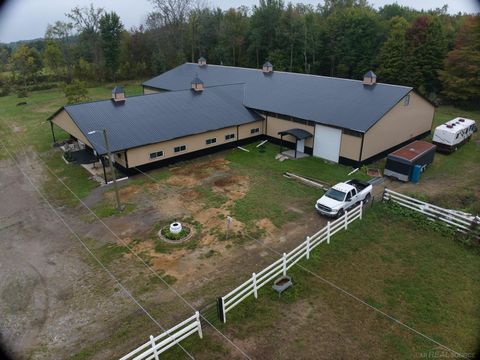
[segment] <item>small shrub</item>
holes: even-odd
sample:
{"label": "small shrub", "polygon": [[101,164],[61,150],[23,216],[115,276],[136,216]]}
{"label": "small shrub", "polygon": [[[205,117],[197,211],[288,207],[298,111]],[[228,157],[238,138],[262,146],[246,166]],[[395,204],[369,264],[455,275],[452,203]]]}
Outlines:
{"label": "small shrub", "polygon": [[175,234],[170,231],[168,226],[165,226],[161,231],[162,236],[170,240],[174,240],[175,241],[180,240],[184,238],[190,234],[190,228],[188,227],[183,227],[181,231],[179,233]]}
{"label": "small shrub", "polygon": [[66,151],[64,154],[64,159],[68,162],[72,162],[74,159],[71,153],[71,151]]}
{"label": "small shrub", "polygon": [[26,89],[22,87],[21,87],[17,89],[16,93],[18,98],[24,98],[28,97],[28,94]]}
{"label": "small shrub", "polygon": [[91,99],[88,95],[88,91],[85,82],[77,80],[73,80],[70,84],[64,86],[64,93],[68,101],[68,104],[73,104],[88,101]]}

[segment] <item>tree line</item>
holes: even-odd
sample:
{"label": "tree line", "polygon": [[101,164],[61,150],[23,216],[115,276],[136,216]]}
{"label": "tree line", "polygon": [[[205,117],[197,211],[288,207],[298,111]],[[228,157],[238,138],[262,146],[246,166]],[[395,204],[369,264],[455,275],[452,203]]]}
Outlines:
{"label": "tree line", "polygon": [[208,63],[259,68],[268,59],[277,70],[359,79],[369,70],[373,70],[381,82],[412,86],[432,101],[480,107],[480,19],[478,15],[448,14],[447,7],[426,11],[418,11],[395,3],[375,9],[365,0],[326,0],[318,6],[286,3],[281,0],[260,0],[257,6],[223,10],[206,6],[194,0],[151,0],[152,8],[145,23],[127,30],[118,15],[93,6],[72,8],[65,18],[47,26],[44,39],[23,43],[17,46],[0,45],[0,93],[4,95],[12,91],[24,92],[29,89],[45,88],[62,82],[78,88],[80,81],[92,83],[146,78],[157,75],[187,61],[195,62],[200,56],[207,58]]}

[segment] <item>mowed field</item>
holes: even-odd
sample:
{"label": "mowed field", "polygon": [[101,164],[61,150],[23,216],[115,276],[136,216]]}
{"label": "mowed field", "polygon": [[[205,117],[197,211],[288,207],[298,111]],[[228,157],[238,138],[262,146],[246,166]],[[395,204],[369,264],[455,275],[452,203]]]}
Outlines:
{"label": "mowed field", "polygon": [[[4,187],[0,217],[1,252],[8,260],[9,271],[0,274],[1,314],[3,339],[16,354],[33,359],[61,358],[98,359],[119,357],[163,330],[124,294],[118,285],[79,243],[80,238],[100,261],[163,327],[168,328],[193,314],[193,308],[202,309],[278,258],[275,252],[289,251],[327,222],[313,210],[314,202],[323,192],[285,178],[282,173],[290,171],[331,183],[347,179],[351,169],[312,158],[281,162],[273,160],[279,148],[269,144],[263,153],[254,144],[247,146],[249,153],[234,149],[135,176],[121,184],[121,199],[128,206],[121,215],[113,211],[114,197],[111,188],[98,186],[81,167],[64,164],[57,149],[52,149],[50,127],[45,119],[66,101],[61,92],[53,90],[30,94],[27,106],[15,106],[20,100],[13,96],[0,98],[0,116],[2,183]],[[350,225],[348,231],[337,234],[331,244],[319,247],[310,261],[300,264],[310,271],[297,267],[291,268],[296,285],[280,298],[267,287],[260,292],[258,300],[250,299],[230,312],[227,325],[214,322],[216,328],[252,358],[264,359],[293,358],[405,358],[422,357],[439,347],[395,323],[321,279],[326,279],[351,294],[461,353],[472,354],[478,345],[479,307],[475,300],[480,295],[479,254],[477,248],[463,244],[457,236],[447,231],[436,231],[419,219],[406,217],[386,205],[376,204],[367,210],[364,220]],[[402,191],[474,212],[479,200],[479,145],[473,140],[452,156],[437,155],[434,165],[425,172],[419,185],[387,184]],[[184,347],[197,358],[242,358],[242,354],[214,329],[208,327],[203,340],[193,337],[184,342]],[[161,241],[156,233],[175,219],[187,224],[196,232],[190,241],[174,246]],[[480,119],[480,114],[464,112],[453,108],[438,108],[435,123],[460,115]],[[26,175],[79,237],[72,235],[34,190]],[[90,89],[90,96],[95,99],[108,98],[111,86]],[[440,190],[449,182],[448,194],[463,193],[466,200],[453,200]],[[164,358],[183,358],[187,355],[176,346]],[[126,84],[127,95],[139,94],[140,87]],[[8,200],[18,199],[18,211],[9,210]],[[233,217],[233,224],[227,233],[226,216]],[[28,294],[19,306],[18,292]],[[353,176],[367,179],[362,170]],[[183,299],[174,294],[168,286],[172,286]],[[57,127],[56,134],[65,137]]]}

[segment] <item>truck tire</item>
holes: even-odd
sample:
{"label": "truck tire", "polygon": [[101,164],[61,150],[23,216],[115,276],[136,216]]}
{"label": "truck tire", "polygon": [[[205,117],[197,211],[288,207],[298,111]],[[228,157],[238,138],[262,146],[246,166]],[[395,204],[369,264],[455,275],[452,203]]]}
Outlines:
{"label": "truck tire", "polygon": [[371,193],[367,194],[363,201],[363,205],[364,205],[368,204],[371,200],[371,194],[369,194]]}
{"label": "truck tire", "polygon": [[339,210],[336,217],[339,218],[343,216],[344,214],[344,210],[342,209],[340,210]]}

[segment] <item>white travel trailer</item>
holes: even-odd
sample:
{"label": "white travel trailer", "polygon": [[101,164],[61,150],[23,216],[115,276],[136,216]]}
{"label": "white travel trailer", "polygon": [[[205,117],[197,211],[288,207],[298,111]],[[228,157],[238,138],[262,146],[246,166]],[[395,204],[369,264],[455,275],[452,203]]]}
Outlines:
{"label": "white travel trailer", "polygon": [[477,131],[476,123],[474,120],[458,117],[447,122],[435,128],[435,129],[432,141],[437,147],[438,151],[451,153],[470,139],[473,133]]}

